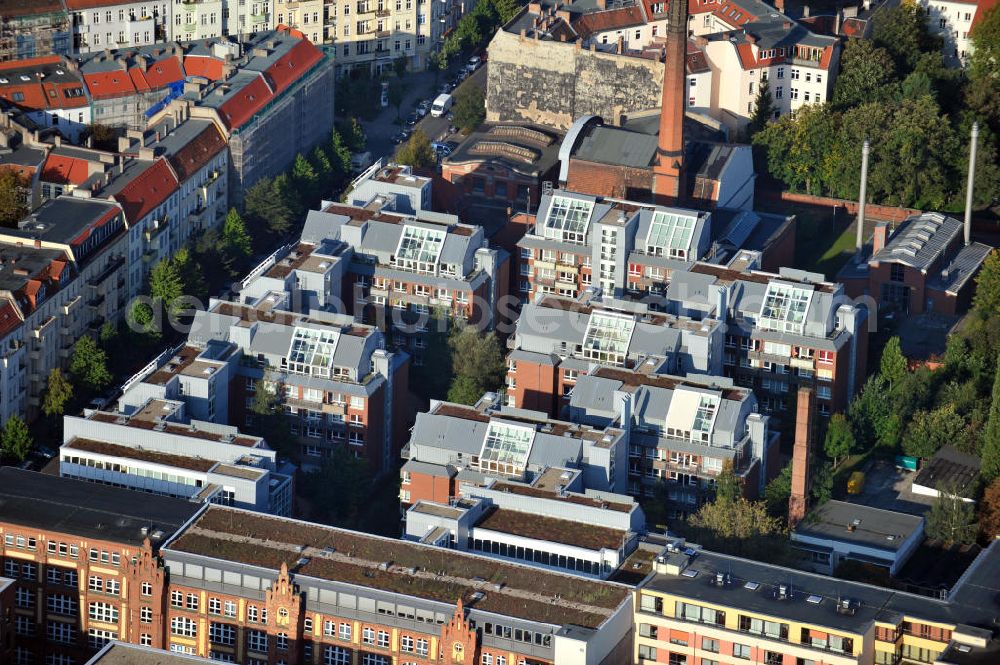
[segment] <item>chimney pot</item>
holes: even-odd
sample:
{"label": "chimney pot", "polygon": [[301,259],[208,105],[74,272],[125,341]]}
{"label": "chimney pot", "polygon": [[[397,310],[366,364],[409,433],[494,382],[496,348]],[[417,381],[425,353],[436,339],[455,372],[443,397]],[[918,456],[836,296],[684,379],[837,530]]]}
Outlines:
{"label": "chimney pot", "polygon": [[873,237],[873,243],[872,254],[873,256],[883,249],[888,239],[889,229],[887,222],[879,222],[875,227]]}

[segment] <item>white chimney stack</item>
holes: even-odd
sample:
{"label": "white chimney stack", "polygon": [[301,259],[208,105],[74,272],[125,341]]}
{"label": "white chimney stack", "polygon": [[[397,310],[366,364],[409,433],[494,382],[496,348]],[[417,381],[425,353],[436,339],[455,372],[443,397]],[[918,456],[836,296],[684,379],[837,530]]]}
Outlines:
{"label": "white chimney stack", "polygon": [[870,151],[870,143],[867,137],[864,141],[862,151],[862,161],[860,181],[860,187],[857,218],[856,243],[857,258],[860,260],[863,246],[864,236],[865,210],[867,194],[867,186],[868,170]]}
{"label": "white chimney stack", "polygon": [[978,122],[974,122],[971,131],[971,137],[970,154],[968,170],[966,200],[964,223],[964,240],[966,247],[971,243],[971,218],[972,214],[974,185],[978,135],[979,131]]}

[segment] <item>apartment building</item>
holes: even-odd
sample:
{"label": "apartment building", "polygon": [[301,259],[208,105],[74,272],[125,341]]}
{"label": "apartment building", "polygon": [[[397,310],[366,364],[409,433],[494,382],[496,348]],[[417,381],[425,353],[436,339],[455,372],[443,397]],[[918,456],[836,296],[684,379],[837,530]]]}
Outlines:
{"label": "apartment building", "polygon": [[[226,35],[234,37],[272,29],[282,24],[281,20],[274,23],[273,0],[259,0],[255,2],[248,2],[244,0],[174,0],[172,7],[172,18],[167,26],[168,41],[195,41],[215,38]],[[317,44],[320,40],[313,39]]]}
{"label": "apartment building", "polygon": [[526,483],[533,486],[551,468],[568,470],[571,482],[562,484],[565,490],[582,494],[588,491],[622,493],[627,483],[627,457],[629,431],[614,427],[599,428],[551,419],[542,413],[501,406],[494,394],[487,394],[473,407],[443,402],[433,404],[428,412],[418,413],[409,441],[402,454],[407,463],[402,466],[400,500],[404,509],[422,500],[444,504],[456,496],[471,496],[475,486],[490,486],[493,479]]}
{"label": "apartment building", "polygon": [[734,386],[732,380],[714,376],[681,377],[647,373],[647,365],[632,370],[600,366],[588,374],[578,376],[564,411],[564,418],[600,428],[622,420],[621,406],[626,396],[630,404],[629,493],[637,498],[658,496],[658,487],[665,484],[668,506],[673,517],[682,518],[713,497],[717,478],[726,463],[730,463],[748,498],[761,497],[764,487],[779,467],[778,433],[769,429],[769,418],[759,413],[757,401],[751,390]]}
{"label": "apartment building", "polygon": [[326,41],[325,26],[325,8],[327,4],[322,0],[274,0],[273,7],[273,15],[276,25],[284,25],[301,32],[308,39],[314,43],[319,44]]}
{"label": "apartment building", "polygon": [[518,243],[519,294],[531,302],[542,293],[577,298],[588,289],[599,289],[604,295],[620,297],[629,286],[624,276],[632,274],[632,255],[640,255],[651,268],[678,265],[682,262],[698,260],[706,255],[710,246],[712,213],[630,202],[559,190],[542,196],[534,220]]}
{"label": "apartment building", "polygon": [[574,664],[624,662],[631,649],[632,598],[627,587],[454,552],[442,559],[441,549],[214,505],[208,506],[116,488],[7,469],[0,470],[4,566],[15,580],[15,663],[40,662],[50,655],[81,663],[113,639],[226,662],[355,663],[386,665],[395,662]]}
{"label": "apartment building", "polygon": [[507,404],[514,407],[538,410],[556,416],[562,412],[579,377],[602,365],[626,368],[639,368],[652,373],[722,375],[723,347],[726,331],[724,324],[710,317],[695,320],[685,313],[679,316],[654,310],[646,303],[621,300],[588,298],[577,300],[547,295],[538,301],[523,306],[513,338],[509,342],[508,368],[505,391]]}
{"label": "apartment building", "polygon": [[772,665],[886,665],[894,663],[936,663],[954,665],[994,662],[1000,648],[991,620],[998,608],[994,582],[1000,557],[996,542],[980,554],[945,598],[930,598],[710,552],[681,541],[671,542],[653,564],[654,573],[635,591],[635,663],[663,662],[689,664],[750,661]]}
{"label": "apartment building", "polygon": [[48,54],[69,55],[72,45],[71,26],[69,16],[61,0],[31,0],[19,3],[17,6],[5,7],[0,20],[0,62],[14,60],[39,57]]}
{"label": "apartment building", "polygon": [[982,21],[984,15],[995,3],[979,0],[925,0],[919,3],[926,12],[927,25],[930,31],[942,39],[942,51],[947,62],[952,66],[961,66],[965,64],[972,50],[970,35],[974,27]]}
{"label": "apartment building", "polygon": [[[378,329],[356,323],[351,316],[313,309],[306,314],[292,312],[290,291],[268,291],[263,297],[252,297],[241,291],[242,302],[211,301],[208,310],[196,312],[187,343],[201,350],[220,343],[234,347],[226,362],[231,362],[232,378],[210,387],[205,391],[226,391],[215,399],[216,403],[229,402],[228,422],[251,427],[254,423],[251,407],[256,390],[270,390],[282,398],[291,433],[299,439],[303,466],[320,466],[336,447],[342,446],[357,456],[367,460],[376,474],[389,469],[397,459],[411,420],[408,390],[408,355],[385,351],[385,338]],[[167,361],[141,381],[155,384],[172,361]],[[271,273],[290,272],[280,265],[271,267]]]}
{"label": "apartment building", "polygon": [[[428,67],[430,55],[438,48],[443,37],[458,24],[458,19],[475,4],[462,0],[352,0],[348,2],[331,2],[326,5],[326,40],[334,43],[337,51],[336,65],[338,78],[362,66],[375,74],[391,70],[396,59],[404,58],[410,70],[419,71]],[[299,28],[308,33],[304,22]]]}
{"label": "apartment building", "polygon": [[[60,448],[59,471],[61,476],[197,501],[217,503],[284,516],[291,515],[294,467],[280,461],[263,439],[243,434],[235,427],[191,419],[182,401],[151,398],[136,408],[121,412],[99,411],[64,417],[63,442]],[[213,370],[212,364],[202,368],[193,360],[183,371],[192,372]]]}
{"label": "apartment building", "polygon": [[417,211],[432,211],[432,179],[415,174],[410,166],[394,164],[381,157],[377,162],[373,164],[354,179],[347,193],[348,198],[346,202],[354,206],[364,206],[376,198],[386,199],[385,209],[401,214],[415,215]]}
{"label": "apartment building", "polygon": [[73,28],[73,52],[84,53],[133,46],[141,46],[165,41],[169,38],[167,33],[172,2],[168,0],[155,1],[101,0],[65,0],[65,6],[70,15]]}
{"label": "apartment building", "polygon": [[[444,502],[420,499],[406,510],[404,538],[451,549],[476,552],[494,558],[512,560],[545,569],[571,573],[590,578],[607,579],[616,573],[639,544],[639,537],[645,530],[645,516],[640,506],[630,496],[583,488],[583,473],[579,469],[549,467],[528,482],[491,478],[482,484],[460,483],[458,496]],[[413,485],[412,471],[420,472],[421,462],[409,462],[403,471],[404,484]]]}
{"label": "apartment building", "polygon": [[21,112],[39,129],[53,128],[69,139],[76,140],[81,132],[91,121],[92,117],[84,85],[75,63],[59,55],[41,54],[35,57],[5,61],[0,61],[0,99]]}
{"label": "apartment building", "polygon": [[50,370],[67,362],[76,339],[85,334],[96,334],[105,321],[115,320],[123,314],[127,298],[127,227],[122,209],[115,203],[93,199],[66,196],[46,202],[15,228],[0,231],[0,248],[10,269],[4,272],[0,321],[0,382],[2,417],[4,421],[12,414],[30,418],[37,414]]}
{"label": "apartment building", "polygon": [[[311,211],[307,216],[301,239],[305,251],[312,252],[331,243],[344,249],[343,279],[338,283],[331,280],[326,286],[328,296],[339,298],[343,308],[357,318],[376,322],[392,335],[392,344],[411,353],[415,363],[423,363],[424,330],[435,323],[431,318],[463,319],[492,330],[501,314],[501,299],[507,292],[509,256],[504,250],[490,247],[482,227],[459,222],[457,216],[416,209],[413,215],[397,213],[391,196],[379,196],[362,207],[330,203],[321,211]],[[388,167],[388,178],[399,178],[399,167]]]}

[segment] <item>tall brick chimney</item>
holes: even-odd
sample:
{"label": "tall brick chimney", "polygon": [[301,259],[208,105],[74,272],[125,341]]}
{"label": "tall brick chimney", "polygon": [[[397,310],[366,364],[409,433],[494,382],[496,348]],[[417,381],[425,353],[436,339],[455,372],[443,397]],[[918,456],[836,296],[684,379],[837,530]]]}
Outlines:
{"label": "tall brick chimney", "polygon": [[664,52],[664,70],[657,154],[653,170],[653,186],[654,200],[659,203],[676,203],[681,197],[684,187],[684,153],[683,124],[685,112],[685,98],[688,9],[687,0],[670,0],[666,40]]}
{"label": "tall brick chimney", "polygon": [[872,257],[885,247],[889,233],[889,228],[887,222],[879,222],[875,227],[873,237]]}
{"label": "tall brick chimney", "polygon": [[791,491],[789,500],[788,517],[789,528],[793,529],[805,516],[809,491],[809,471],[812,449],[812,388],[802,387],[798,389],[796,413],[794,446],[793,450],[791,480]]}

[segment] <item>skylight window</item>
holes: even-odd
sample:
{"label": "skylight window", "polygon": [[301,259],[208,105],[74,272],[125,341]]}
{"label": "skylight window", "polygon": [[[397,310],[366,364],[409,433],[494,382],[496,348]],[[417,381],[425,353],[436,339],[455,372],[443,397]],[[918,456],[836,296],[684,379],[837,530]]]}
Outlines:
{"label": "skylight window", "polygon": [[595,311],[590,317],[582,346],[582,352],[584,356],[592,360],[619,365],[624,363],[635,325],[635,321],[631,316]]}
{"label": "skylight window", "polygon": [[416,226],[405,225],[395,255],[395,266],[420,272],[434,273],[446,236],[444,231]]}
{"label": "skylight window", "polygon": [[822,601],[822,597],[817,595],[809,595],[806,600],[808,603],[815,604],[820,604]]}
{"label": "skylight window", "polygon": [[751,591],[756,591],[760,587],[759,583],[753,581],[749,581],[745,583],[744,588]]}
{"label": "skylight window", "polygon": [[770,282],[765,294],[758,324],[764,329],[799,334],[803,333],[806,317],[813,293],[813,289],[779,282]]}
{"label": "skylight window", "polygon": [[339,338],[339,333],[332,330],[319,330],[296,327],[294,331],[287,356],[287,367],[289,372],[313,376],[317,376],[329,378],[332,374],[333,358]]}
{"label": "skylight window", "polygon": [[656,211],[653,216],[646,240],[646,250],[648,254],[685,260],[689,257],[696,218],[685,215]]}
{"label": "skylight window", "polygon": [[522,475],[525,469],[536,431],[530,427],[501,422],[491,422],[487,429],[480,455],[480,471],[499,473],[507,475]]}
{"label": "skylight window", "polygon": [[582,243],[586,242],[586,237],[594,205],[592,201],[582,200],[559,196],[553,196],[544,224],[543,231],[545,237],[570,242]]}

